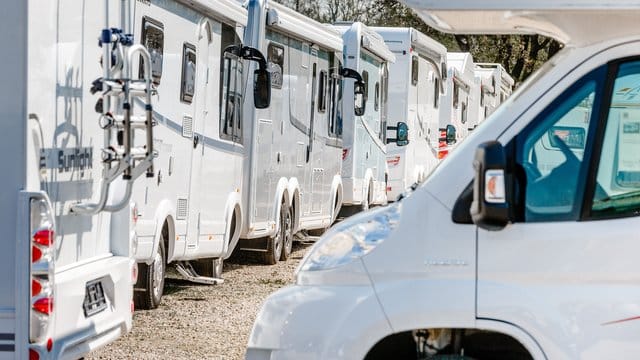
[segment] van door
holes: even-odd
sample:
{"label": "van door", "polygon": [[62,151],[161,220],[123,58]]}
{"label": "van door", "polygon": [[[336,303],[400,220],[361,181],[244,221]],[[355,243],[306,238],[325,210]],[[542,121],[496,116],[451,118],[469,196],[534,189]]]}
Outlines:
{"label": "van door", "polygon": [[564,354],[566,358],[614,358],[640,352],[640,344],[632,334],[640,333],[640,263],[638,256],[640,245],[640,114],[640,60],[616,62],[600,67],[572,85],[507,146],[523,174],[519,182],[520,195],[516,203],[516,221],[497,233],[478,229],[477,318],[493,319],[521,327],[548,348],[555,343],[572,344],[585,352]]}

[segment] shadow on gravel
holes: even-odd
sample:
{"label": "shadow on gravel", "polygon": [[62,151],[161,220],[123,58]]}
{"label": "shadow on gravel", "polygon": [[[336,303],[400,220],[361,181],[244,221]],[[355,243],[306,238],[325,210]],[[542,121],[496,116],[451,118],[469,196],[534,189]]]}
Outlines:
{"label": "shadow on gravel", "polygon": [[[265,265],[263,261],[263,256],[262,252],[237,250],[233,252],[231,257],[226,260],[223,265],[224,266],[223,271],[231,271],[235,269],[241,268],[247,265],[256,266],[273,266],[271,265]],[[293,243],[291,260],[301,260],[305,254],[307,249],[314,243],[312,242],[303,242],[297,241]]]}

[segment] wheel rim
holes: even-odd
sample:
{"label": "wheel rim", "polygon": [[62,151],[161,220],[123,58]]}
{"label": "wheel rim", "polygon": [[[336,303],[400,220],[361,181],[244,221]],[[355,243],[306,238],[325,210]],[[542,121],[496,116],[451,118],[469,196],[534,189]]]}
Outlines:
{"label": "wheel rim", "polygon": [[220,277],[222,273],[223,267],[223,260],[222,258],[218,258],[214,260],[214,268],[215,274],[213,274],[217,277]]}
{"label": "wheel rim", "polygon": [[278,231],[275,236],[274,239],[274,244],[273,248],[275,257],[277,260],[282,252],[283,242],[282,231]]}
{"label": "wheel rim", "polygon": [[284,250],[286,254],[290,254],[292,249],[292,218],[290,209],[287,209],[284,213],[282,217],[282,222],[281,226],[283,230]]}
{"label": "wheel rim", "polygon": [[160,249],[159,248],[154,257],[153,268],[154,271],[153,276],[153,281],[152,288],[154,296],[156,299],[160,297],[160,294],[162,290],[162,285],[164,278],[164,265]]}

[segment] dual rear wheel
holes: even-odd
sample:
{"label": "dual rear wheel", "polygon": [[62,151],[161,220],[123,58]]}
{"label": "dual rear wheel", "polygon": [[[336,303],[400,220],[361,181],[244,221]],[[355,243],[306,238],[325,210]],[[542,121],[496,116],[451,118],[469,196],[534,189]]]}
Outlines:
{"label": "dual rear wheel", "polygon": [[292,208],[290,207],[283,201],[280,212],[279,223],[279,229],[274,236],[267,238],[267,247],[266,251],[263,255],[263,262],[268,265],[276,264],[278,260],[286,260],[289,258],[292,251],[293,237],[293,217]]}

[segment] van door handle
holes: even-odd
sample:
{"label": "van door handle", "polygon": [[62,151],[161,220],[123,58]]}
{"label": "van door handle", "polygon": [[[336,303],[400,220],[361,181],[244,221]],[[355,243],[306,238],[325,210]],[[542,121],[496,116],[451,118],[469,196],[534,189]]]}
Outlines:
{"label": "van door handle", "polygon": [[199,142],[199,137],[198,135],[194,135],[193,142],[193,147],[196,148]]}

